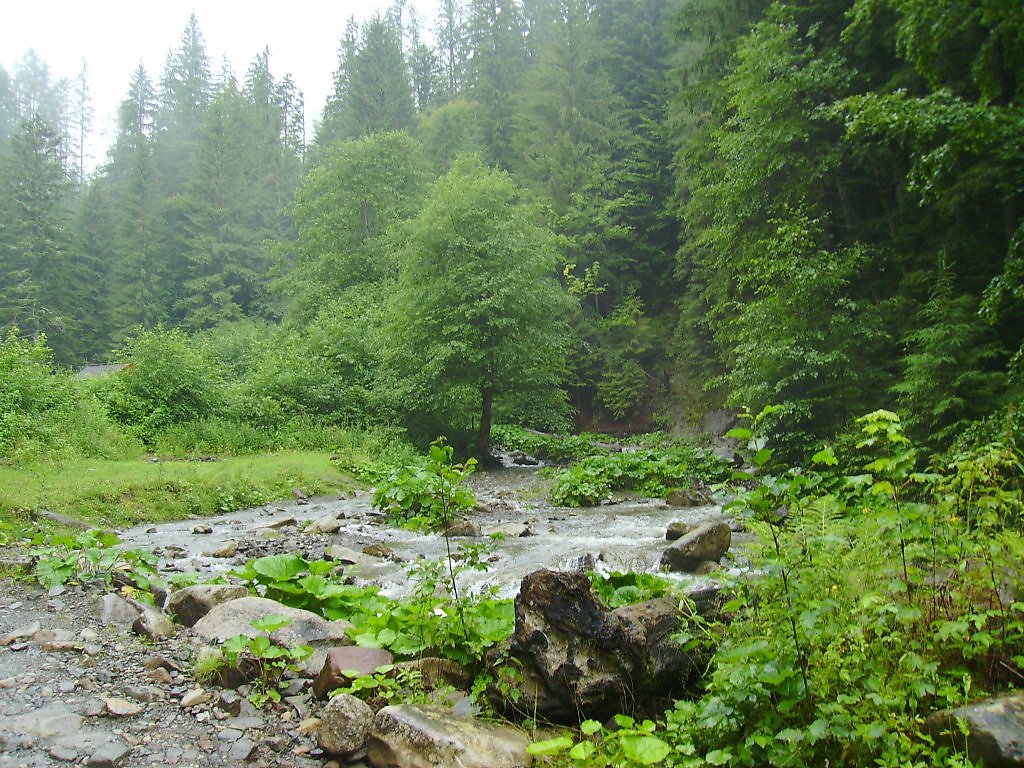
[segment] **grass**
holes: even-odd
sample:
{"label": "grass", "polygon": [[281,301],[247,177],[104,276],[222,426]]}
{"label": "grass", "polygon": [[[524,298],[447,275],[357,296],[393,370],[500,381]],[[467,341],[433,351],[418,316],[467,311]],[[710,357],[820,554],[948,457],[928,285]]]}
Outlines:
{"label": "grass", "polygon": [[90,526],[118,528],[146,522],[158,522],[226,512],[292,497],[295,487],[309,495],[337,492],[358,487],[359,483],[330,463],[330,454],[315,452],[282,452],[236,457],[225,457],[212,461],[192,461],[181,459],[151,459],[113,460],[84,459],[62,462],[0,467],[0,528],[27,526],[46,529],[59,529],[63,526],[38,516],[44,510],[78,520]]}

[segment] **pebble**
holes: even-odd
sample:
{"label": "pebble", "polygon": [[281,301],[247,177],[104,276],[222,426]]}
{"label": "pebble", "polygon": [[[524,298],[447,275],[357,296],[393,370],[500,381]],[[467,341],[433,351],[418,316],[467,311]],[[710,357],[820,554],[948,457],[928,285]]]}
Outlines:
{"label": "pebble", "polygon": [[233,728],[225,728],[218,733],[218,739],[227,742],[236,742],[243,736],[243,732]]}
{"label": "pebble", "polygon": [[247,737],[243,737],[232,744],[227,756],[231,760],[240,762],[247,761],[251,758],[256,749],[256,745],[252,740]]}
{"label": "pebble", "polygon": [[48,754],[55,759],[64,762],[76,762],[79,758],[79,753],[70,747],[62,744],[52,746],[48,751]]}
{"label": "pebble", "polygon": [[130,752],[130,748],[126,745],[119,742],[112,741],[102,744],[88,759],[85,764],[91,768],[115,768],[123,762]]}
{"label": "pebble", "polygon": [[180,706],[183,708],[193,707],[206,702],[212,698],[210,693],[201,688],[197,688],[187,692],[181,699]]}

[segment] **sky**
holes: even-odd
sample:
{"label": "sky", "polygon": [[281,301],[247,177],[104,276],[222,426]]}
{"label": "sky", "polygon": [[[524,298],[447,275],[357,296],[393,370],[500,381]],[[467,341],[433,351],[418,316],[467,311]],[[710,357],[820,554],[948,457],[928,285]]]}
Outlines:
{"label": "sky", "polygon": [[[268,46],[271,71],[277,80],[289,73],[304,94],[308,129],[319,115],[332,85],[332,78],[338,63],[338,47],[348,18],[353,15],[360,21],[392,5],[392,0],[6,0],[0,23],[0,64],[10,73],[29,48],[49,66],[52,81],[78,76],[84,63],[94,111],[91,165],[101,161],[116,132],[116,111],[127,93],[131,77],[141,61],[154,85],[158,82],[168,51],[177,47],[191,13],[195,11],[214,73],[219,73],[224,56],[240,79],[254,57]],[[413,4],[422,19],[434,19],[434,0],[416,0]]]}

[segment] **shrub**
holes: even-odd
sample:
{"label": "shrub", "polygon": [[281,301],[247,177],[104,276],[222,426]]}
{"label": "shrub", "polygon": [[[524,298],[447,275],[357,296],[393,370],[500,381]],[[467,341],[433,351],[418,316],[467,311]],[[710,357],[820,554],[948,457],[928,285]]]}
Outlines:
{"label": "shrub", "polygon": [[162,431],[171,426],[195,422],[214,413],[220,401],[219,374],[203,356],[184,331],[176,329],[169,330],[161,327],[153,331],[141,331],[127,342],[121,356],[127,367],[110,377],[102,394],[112,415],[147,446],[154,446]]}
{"label": "shrub", "polygon": [[43,337],[33,341],[19,338],[16,329],[11,329],[0,342],[0,456],[18,460],[70,458],[77,456],[94,457],[118,457],[134,453],[133,445],[108,419],[102,406],[92,394],[87,385],[74,379],[69,373],[53,368],[53,354]]}

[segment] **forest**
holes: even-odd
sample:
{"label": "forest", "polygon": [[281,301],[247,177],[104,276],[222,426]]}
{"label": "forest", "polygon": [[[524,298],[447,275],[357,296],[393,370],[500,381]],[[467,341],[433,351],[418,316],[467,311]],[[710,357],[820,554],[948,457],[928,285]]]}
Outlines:
{"label": "forest", "polygon": [[[188,20],[161,73],[135,72],[120,108],[117,135],[95,173],[83,173],[83,138],[89,111],[86,83],[55,79],[31,50],[0,82],[0,325],[49,345],[59,366],[123,360],[152,333],[187,333],[211,371],[239,382],[265,402],[241,407],[251,423],[302,416],[336,422],[398,423],[424,436],[478,432],[488,400],[504,420],[552,430],[577,425],[631,430],[696,421],[710,408],[779,405],[772,427],[797,450],[847,429],[856,415],[891,406],[928,445],[947,446],[973,424],[990,432],[1015,419],[1022,362],[1024,118],[1021,113],[1024,19],[1017,3],[946,0],[923,7],[908,0],[634,0],[445,1],[436,19],[422,20],[401,5],[341,31],[334,91],[307,138],[300,85],[269,70],[270,51],[256,52],[242,82],[213,68],[196,17]],[[441,219],[456,210],[462,221],[445,232]]]}
{"label": "forest", "polygon": [[[503,683],[485,663],[512,633],[512,604],[456,590],[456,569],[488,568],[480,541],[457,564],[446,525],[481,511],[466,481],[494,443],[548,461],[546,501],[563,522],[590,504],[609,521],[624,500],[664,504],[686,493],[725,515],[747,539],[732,571],[713,571],[722,604],[705,616],[651,573],[616,575],[633,600],[669,594],[686,614],[673,638],[699,661],[699,681],[654,712],[621,712],[611,720],[583,720],[528,748],[541,765],[599,768],[816,765],[968,768],[986,760],[963,746],[964,718],[933,728],[935,716],[986,697],[1024,687],[1024,416],[1024,6],[1012,0],[444,0],[435,19],[421,19],[403,1],[341,31],[333,91],[309,134],[301,84],[270,69],[272,51],[255,52],[242,80],[212,63],[194,14],[157,73],[138,68],[125,88],[115,140],[94,170],[85,159],[91,109],[86,81],[56,78],[30,49],[10,72],[0,69],[0,549],[29,546],[36,578],[50,589],[110,555],[98,530],[48,537],[70,518],[110,528],[254,508],[278,499],[374,488],[375,520],[444,534],[448,563],[415,561],[422,587],[402,608],[380,609],[374,589],[342,582],[334,563],[287,554],[290,598],[329,617],[365,621],[353,639],[409,658],[429,650],[464,666],[475,694]],[[145,553],[134,554],[132,590],[154,597]],[[77,377],[85,363],[116,364],[106,376]],[[721,428],[714,444],[701,432],[711,417]],[[255,592],[261,560],[243,570]]]}

